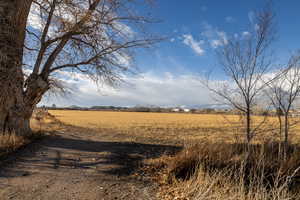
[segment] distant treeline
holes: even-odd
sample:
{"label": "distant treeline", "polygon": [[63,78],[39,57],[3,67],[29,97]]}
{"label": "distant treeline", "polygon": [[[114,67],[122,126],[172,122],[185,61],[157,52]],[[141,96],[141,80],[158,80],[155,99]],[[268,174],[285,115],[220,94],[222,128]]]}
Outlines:
{"label": "distant treeline", "polygon": [[235,114],[233,110],[228,109],[224,109],[204,108],[190,108],[192,109],[172,107],[172,108],[155,107],[139,106],[132,107],[112,106],[102,106],[82,107],[78,106],[62,107],[58,107],[54,105],[50,106],[42,106],[38,107],[39,109],[54,110],[72,110],[93,111],[113,111],[134,112],[146,112],[167,113],[188,113],[209,114]]}
{"label": "distant treeline", "polygon": [[[175,107],[175,108],[150,107],[142,106],[131,107],[113,106],[102,106],[82,107],[78,106],[62,107],[58,107],[54,105],[50,106],[41,106],[37,108],[39,109],[52,110],[71,110],[92,111],[103,111],[136,112],[146,112],[167,113],[184,113],[205,114],[214,114],[237,115],[241,115],[240,111],[239,111],[235,109],[226,109],[204,108],[191,108],[193,109],[179,108]],[[277,111],[273,110],[255,109],[252,114],[254,115],[261,116],[275,116]],[[292,116],[300,116],[299,112],[297,110],[293,110],[291,113]]]}

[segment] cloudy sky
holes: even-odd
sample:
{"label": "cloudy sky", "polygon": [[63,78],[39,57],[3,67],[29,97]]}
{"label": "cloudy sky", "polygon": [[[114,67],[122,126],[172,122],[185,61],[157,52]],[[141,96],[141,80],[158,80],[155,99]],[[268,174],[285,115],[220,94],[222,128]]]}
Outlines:
{"label": "cloudy sky", "polygon": [[[208,104],[214,103],[208,91],[200,84],[199,79],[205,73],[213,70],[214,77],[219,80],[225,79],[218,67],[214,54],[215,50],[226,42],[227,38],[234,35],[241,37],[247,35],[252,21],[255,9],[260,8],[264,5],[263,0],[193,0],[185,1],[163,0],[157,0],[151,11],[155,17],[162,20],[162,23],[154,24],[150,27],[152,31],[159,34],[170,38],[150,49],[141,51],[137,53],[133,65],[138,68],[139,74],[128,74],[124,75],[124,83],[115,88],[105,85],[97,86],[81,74],[65,74],[63,80],[67,85],[73,88],[73,94],[63,97],[51,97],[44,98],[41,104],[45,104],[50,105],[54,103],[60,106],[78,105],[83,106],[103,105],[128,106],[142,105],[175,106],[184,105],[188,106]],[[279,62],[287,60],[289,54],[300,47],[300,27],[297,20],[299,16],[300,1],[296,0],[283,1],[275,0],[274,5],[276,13],[278,29],[278,39],[274,46]],[[136,8],[142,13],[147,11],[142,8]]]}

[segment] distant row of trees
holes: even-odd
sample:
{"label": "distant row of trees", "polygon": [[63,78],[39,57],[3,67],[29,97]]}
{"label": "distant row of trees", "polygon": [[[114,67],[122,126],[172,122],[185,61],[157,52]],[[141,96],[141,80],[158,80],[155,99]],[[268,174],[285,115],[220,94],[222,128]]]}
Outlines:
{"label": "distant row of trees", "polygon": [[[178,112],[187,112],[183,109],[178,109],[178,111],[174,111],[174,108],[159,107],[153,106],[148,106],[150,107],[144,106],[125,107],[119,106],[98,106],[84,107],[73,105],[69,107],[60,107],[56,106],[56,104],[51,105],[53,106],[42,106],[38,108],[49,110],[97,110],[102,111],[100,110],[115,111],[120,111],[139,112],[157,112],[161,113]],[[233,112],[221,110],[210,108],[205,108],[201,109],[188,109],[188,112],[191,113],[216,114],[217,113],[233,113]]]}

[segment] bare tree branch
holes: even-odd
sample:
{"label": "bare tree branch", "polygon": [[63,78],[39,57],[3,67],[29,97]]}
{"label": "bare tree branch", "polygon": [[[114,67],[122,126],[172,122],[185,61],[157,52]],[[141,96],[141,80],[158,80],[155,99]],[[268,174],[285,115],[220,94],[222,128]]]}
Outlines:
{"label": "bare tree branch", "polygon": [[274,23],[274,15],[271,8],[267,7],[256,14],[255,23],[255,27],[250,27],[250,33],[242,38],[232,37],[217,50],[217,56],[220,66],[228,79],[216,86],[211,85],[211,81],[207,80],[205,85],[225,103],[230,105],[241,112],[242,112],[246,119],[245,135],[248,143],[251,141],[257,130],[253,125],[251,116],[253,112],[253,108],[257,105],[259,97],[262,95],[262,92],[266,85],[263,81],[264,75],[269,72],[272,66],[272,55],[269,48],[275,38]]}

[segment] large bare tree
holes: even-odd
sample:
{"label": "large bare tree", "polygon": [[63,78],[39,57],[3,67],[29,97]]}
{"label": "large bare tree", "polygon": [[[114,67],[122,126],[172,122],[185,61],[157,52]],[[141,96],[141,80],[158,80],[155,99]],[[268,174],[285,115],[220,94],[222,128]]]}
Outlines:
{"label": "large bare tree", "polygon": [[265,86],[262,80],[263,76],[272,68],[272,52],[270,48],[275,37],[274,14],[270,6],[266,6],[263,10],[257,12],[249,31],[238,37],[230,37],[217,51],[217,58],[219,62],[219,65],[227,78],[225,81],[216,83],[216,85],[211,85],[210,81],[205,84],[216,94],[222,102],[240,111],[245,118],[245,132],[246,140],[249,144],[257,127],[253,127],[252,116],[253,110],[257,104],[260,96]]}
{"label": "large bare tree", "polygon": [[59,72],[70,73],[75,71],[86,74],[95,81],[107,80],[112,82],[118,80],[120,72],[128,70],[128,61],[136,47],[145,47],[159,40],[146,33],[144,24],[152,21],[147,18],[139,15],[132,8],[135,1],[128,0],[6,0],[0,0],[0,7],[0,123],[0,132],[14,132],[19,135],[27,135],[30,131],[30,120],[34,107],[38,104],[45,93],[52,87],[53,77],[59,78]]}

